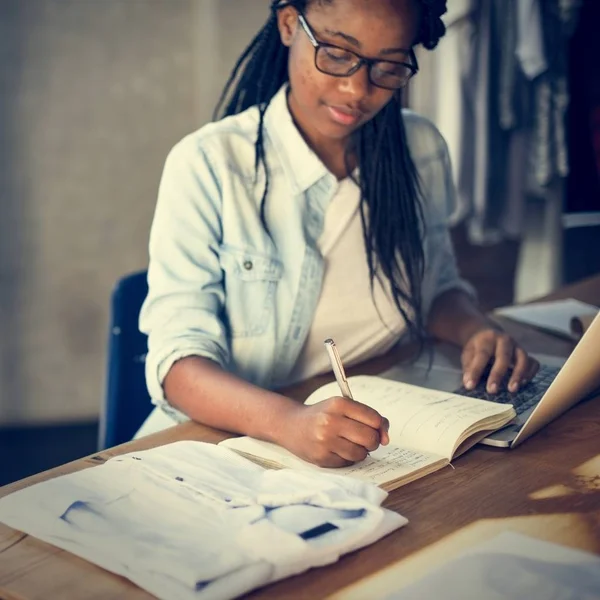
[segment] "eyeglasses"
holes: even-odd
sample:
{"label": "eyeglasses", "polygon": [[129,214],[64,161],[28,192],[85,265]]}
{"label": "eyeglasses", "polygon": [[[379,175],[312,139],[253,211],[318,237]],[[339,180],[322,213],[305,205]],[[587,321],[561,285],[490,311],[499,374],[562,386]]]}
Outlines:
{"label": "eyeglasses", "polygon": [[318,70],[326,74],[336,77],[348,77],[356,73],[363,65],[367,66],[369,81],[375,86],[390,90],[397,90],[406,86],[410,78],[418,72],[418,64],[412,48],[409,55],[411,63],[366,58],[352,51],[326,43],[322,43],[317,40],[313,31],[303,15],[299,13],[298,19],[315,50],[315,65]]}

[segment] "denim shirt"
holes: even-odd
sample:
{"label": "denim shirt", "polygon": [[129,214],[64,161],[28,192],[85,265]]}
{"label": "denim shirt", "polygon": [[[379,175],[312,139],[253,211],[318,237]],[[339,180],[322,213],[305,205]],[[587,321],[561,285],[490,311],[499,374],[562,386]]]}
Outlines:
{"label": "denim shirt", "polygon": [[[146,369],[147,383],[153,402],[177,418],[182,417],[167,405],[161,383],[175,361],[191,355],[209,358],[227,370],[267,389],[284,385],[304,345],[320,295],[324,264],[316,243],[323,229],[325,213],[339,183],[305,142],[289,114],[285,85],[274,97],[265,115],[265,152],[270,175],[265,210],[269,233],[264,229],[259,212],[265,179],[262,169],[255,176],[255,143],[258,125],[257,107],[208,125],[181,140],[168,155],[161,181],[149,245],[148,294],[140,314],[140,329],[149,336]],[[424,198],[425,274],[423,285],[423,309],[427,315],[434,297],[450,288],[471,288],[459,278],[445,220],[454,208],[455,196],[446,144],[432,123],[408,110],[403,113],[411,154],[418,170]]]}

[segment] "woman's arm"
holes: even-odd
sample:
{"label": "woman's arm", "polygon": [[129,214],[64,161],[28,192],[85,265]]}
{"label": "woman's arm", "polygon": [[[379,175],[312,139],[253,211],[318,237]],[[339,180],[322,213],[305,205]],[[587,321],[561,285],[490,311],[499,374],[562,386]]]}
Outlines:
{"label": "woman's arm", "polygon": [[513,368],[508,386],[511,391],[515,391],[535,374],[539,365],[507,335],[481,312],[471,294],[471,287],[460,278],[448,227],[448,218],[457,204],[447,145],[438,130],[430,124],[418,120],[413,124],[414,136],[418,132],[427,143],[427,147],[435,149],[429,160],[422,163],[419,172],[423,197],[428,200],[424,203],[426,264],[423,286],[423,295],[429,333],[439,339],[462,347],[463,382],[470,390],[477,385],[489,363],[492,367],[487,382],[487,391],[495,394],[509,369]]}
{"label": "woman's arm", "polygon": [[485,329],[500,329],[482,313],[471,296],[459,289],[450,289],[440,295],[434,300],[427,323],[428,332],[437,339],[454,344],[462,348],[474,334]]}
{"label": "woman's arm", "polygon": [[263,389],[227,372],[211,360],[195,356],[183,358],[174,364],[165,378],[163,387],[169,403],[195,421],[230,432],[249,435],[256,438],[278,443],[283,424],[299,412],[301,404],[281,394]]}
{"label": "woman's arm", "polygon": [[227,431],[244,434],[281,445],[302,458],[323,466],[344,466],[364,459],[369,451],[375,450],[380,443],[387,444],[389,440],[387,430],[389,423],[378,413],[369,407],[345,398],[337,397],[307,407],[281,394],[260,388],[226,371],[209,359],[198,357],[188,357],[174,363],[164,381],[165,394],[170,404],[194,420]]}

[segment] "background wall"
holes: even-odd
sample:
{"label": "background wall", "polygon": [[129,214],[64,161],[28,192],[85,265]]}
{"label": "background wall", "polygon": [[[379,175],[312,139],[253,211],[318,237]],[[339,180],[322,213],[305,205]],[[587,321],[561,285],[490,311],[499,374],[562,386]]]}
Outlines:
{"label": "background wall", "polygon": [[178,139],[209,120],[218,95],[234,61],[267,16],[268,0],[1,0],[0,5],[0,424],[88,420],[98,416],[104,382],[109,296],[114,283],[123,274],[146,267],[147,241],[159,178],[167,152]]}

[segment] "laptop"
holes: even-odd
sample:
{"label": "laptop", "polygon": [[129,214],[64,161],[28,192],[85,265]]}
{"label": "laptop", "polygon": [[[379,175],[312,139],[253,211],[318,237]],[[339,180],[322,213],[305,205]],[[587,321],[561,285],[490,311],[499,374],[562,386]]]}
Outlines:
{"label": "laptop", "polygon": [[503,403],[512,403],[518,415],[509,425],[490,434],[479,443],[504,448],[514,448],[579,402],[600,393],[600,312],[578,343],[567,360],[541,355],[533,355],[542,363],[539,372],[530,383],[514,394],[503,389],[499,394],[491,395],[486,392],[484,377],[475,390],[466,390],[462,385],[462,371],[460,365],[460,352],[457,348],[444,344],[436,348],[431,367],[429,363],[429,356],[424,355],[414,364],[400,365],[381,373],[382,377],[433,389],[441,390]]}

